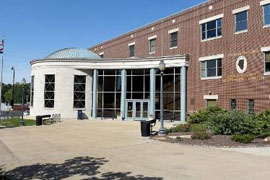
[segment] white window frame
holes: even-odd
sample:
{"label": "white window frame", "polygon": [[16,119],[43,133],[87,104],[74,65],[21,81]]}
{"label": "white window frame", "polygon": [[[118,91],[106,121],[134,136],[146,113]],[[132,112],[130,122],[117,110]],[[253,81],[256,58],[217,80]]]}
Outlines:
{"label": "white window frame", "polygon": [[[236,9],[233,10],[232,13],[234,16],[234,34],[239,34],[248,32],[249,22],[249,12],[250,6],[248,6],[250,5],[246,6]],[[245,30],[240,31],[236,31],[236,16],[239,12],[240,13],[244,12],[245,10],[247,13],[247,29]]]}
{"label": "white window frame", "polygon": [[151,41],[155,39],[156,40],[157,39],[157,35],[153,35],[153,36],[148,37],[149,47],[149,54],[155,54],[156,52],[156,45],[155,47],[155,51],[151,52]]}
{"label": "white window frame", "polygon": [[269,5],[270,5],[270,0],[263,0],[265,1],[261,1],[260,4],[262,6],[263,16],[263,28],[267,28],[270,27],[270,24],[265,24],[265,15],[264,6]]}
{"label": "white window frame", "polygon": [[[170,37],[169,39],[170,39],[169,43],[170,42],[169,46],[170,48],[171,49],[177,49],[178,47],[178,36],[179,28],[174,28],[176,29],[172,29],[168,31],[168,33]],[[177,46],[171,47],[171,35],[173,33],[177,33]]]}
{"label": "white window frame", "polygon": [[[216,60],[221,59],[221,63],[223,58],[224,58],[224,54],[218,54],[216,55],[208,56],[204,57],[200,57],[199,59],[200,63],[200,79],[203,80],[219,79],[223,78],[222,77],[222,75],[220,76],[206,77],[202,77],[201,74],[201,63],[204,62],[212,60]],[[207,71],[206,72],[207,74]]]}
{"label": "white window frame", "polygon": [[270,46],[266,47],[262,47],[261,49],[261,52],[265,53],[264,54],[263,56],[264,60],[263,58],[264,66],[264,75],[270,75],[270,72],[266,72],[266,61],[265,63],[266,57],[265,55],[267,52],[270,52]]}

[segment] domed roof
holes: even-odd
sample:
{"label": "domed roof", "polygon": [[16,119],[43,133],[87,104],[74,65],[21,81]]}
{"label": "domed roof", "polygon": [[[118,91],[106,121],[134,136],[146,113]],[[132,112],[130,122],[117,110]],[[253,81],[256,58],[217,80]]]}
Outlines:
{"label": "domed roof", "polygon": [[65,48],[60,50],[59,50],[52,53],[45,58],[48,59],[85,59],[83,58],[92,59],[100,59],[100,56],[90,51],[85,49],[75,48]]}

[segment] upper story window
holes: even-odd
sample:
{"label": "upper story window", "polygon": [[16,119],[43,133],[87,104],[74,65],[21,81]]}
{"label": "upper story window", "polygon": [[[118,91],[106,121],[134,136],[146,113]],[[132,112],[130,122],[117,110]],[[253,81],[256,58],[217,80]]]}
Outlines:
{"label": "upper story window", "polygon": [[204,40],[222,36],[222,21],[221,19],[218,19],[211,21],[201,24],[201,39]]}
{"label": "upper story window", "polygon": [[270,73],[270,50],[269,52],[265,52],[265,73]]}
{"label": "upper story window", "polygon": [[235,32],[239,32],[247,30],[248,26],[248,11],[245,11],[235,14]]}
{"label": "upper story window", "polygon": [[270,26],[270,4],[267,4],[263,6],[263,10],[264,20],[264,26]]}
{"label": "upper story window", "polygon": [[225,56],[222,54],[213,56],[205,57],[201,57],[200,60],[200,67],[201,79],[209,79],[213,78],[213,79],[222,77],[222,58]]}
{"label": "upper story window", "polygon": [[178,46],[177,42],[178,40],[177,35],[178,37],[178,32],[174,32],[170,34],[170,48],[173,48]]}
{"label": "upper story window", "polygon": [[154,39],[150,39],[149,42],[149,52],[151,53],[155,53],[156,49],[156,38],[152,38]]}
{"label": "upper story window", "polygon": [[85,96],[86,80],[86,76],[83,76],[75,75],[74,78],[74,108],[85,108]]}
{"label": "upper story window", "polygon": [[135,42],[131,43],[129,45],[129,57],[134,57],[135,55]]}
{"label": "upper story window", "polygon": [[45,81],[44,98],[44,103],[46,108],[54,108],[54,99],[55,93],[54,95],[55,87],[55,75],[45,75]]}

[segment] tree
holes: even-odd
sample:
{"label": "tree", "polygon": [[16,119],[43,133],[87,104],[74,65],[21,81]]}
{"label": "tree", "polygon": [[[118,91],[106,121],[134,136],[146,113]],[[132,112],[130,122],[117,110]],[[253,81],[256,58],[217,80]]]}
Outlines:
{"label": "tree", "polygon": [[[12,99],[12,93],[13,89],[11,84],[3,84],[2,95],[2,102],[10,103]],[[16,83],[14,86],[14,103],[20,104],[22,101],[22,97],[23,85],[19,83]],[[30,84],[28,83],[29,84],[25,84],[24,101],[25,102],[29,102],[30,98]]]}

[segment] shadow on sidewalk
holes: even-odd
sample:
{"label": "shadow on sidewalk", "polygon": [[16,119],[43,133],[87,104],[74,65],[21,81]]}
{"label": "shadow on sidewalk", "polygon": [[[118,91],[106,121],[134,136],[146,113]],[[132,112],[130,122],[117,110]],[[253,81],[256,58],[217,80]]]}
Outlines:
{"label": "shadow on sidewalk", "polygon": [[[164,178],[156,177],[146,177],[142,175],[138,175],[132,176],[130,172],[109,172],[101,173],[98,169],[103,165],[109,161],[104,158],[82,157],[75,157],[77,158],[70,159],[61,164],[37,164],[25,166],[21,166],[11,170],[3,172],[2,178],[5,179],[16,180],[43,179],[58,180],[74,176],[75,175],[85,176],[84,180],[114,180],[118,179],[131,180],[161,180]],[[0,178],[1,180],[1,173]]]}

